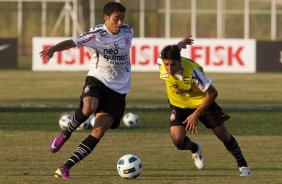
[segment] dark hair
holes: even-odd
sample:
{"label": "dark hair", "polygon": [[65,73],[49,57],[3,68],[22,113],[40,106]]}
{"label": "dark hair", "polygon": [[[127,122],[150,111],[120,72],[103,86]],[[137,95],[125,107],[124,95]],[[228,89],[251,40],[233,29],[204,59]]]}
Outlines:
{"label": "dark hair", "polygon": [[179,48],[177,45],[169,45],[165,47],[164,47],[161,52],[161,58],[163,59],[174,60],[181,61],[180,49]]}
{"label": "dark hair", "polygon": [[125,12],[126,10],[126,8],[121,4],[117,2],[111,1],[113,2],[109,2],[104,6],[103,13],[103,14],[108,16],[112,15],[113,12]]}

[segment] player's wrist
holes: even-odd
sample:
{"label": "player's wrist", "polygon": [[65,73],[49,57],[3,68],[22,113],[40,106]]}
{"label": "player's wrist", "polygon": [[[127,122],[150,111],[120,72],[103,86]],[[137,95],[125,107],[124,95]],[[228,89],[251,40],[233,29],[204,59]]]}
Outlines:
{"label": "player's wrist", "polygon": [[54,53],[55,51],[55,46],[54,46],[50,48],[49,51],[50,53]]}
{"label": "player's wrist", "polygon": [[195,110],[193,114],[198,118],[200,117],[201,113],[199,110]]}
{"label": "player's wrist", "polygon": [[184,46],[185,46],[183,42],[181,41],[177,43],[177,45],[180,51]]}

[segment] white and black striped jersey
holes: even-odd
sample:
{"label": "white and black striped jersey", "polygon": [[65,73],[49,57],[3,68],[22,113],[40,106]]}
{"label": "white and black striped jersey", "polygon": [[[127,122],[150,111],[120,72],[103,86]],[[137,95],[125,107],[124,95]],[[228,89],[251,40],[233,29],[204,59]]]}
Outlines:
{"label": "white and black striped jersey", "polygon": [[84,46],[87,48],[91,58],[90,63],[90,69],[87,76],[92,76],[98,79],[108,87],[113,90],[119,93],[123,94],[127,93],[130,89],[130,74],[131,70],[130,57],[130,48],[134,32],[133,28],[125,24],[122,27],[118,34],[112,34],[107,30],[106,26],[101,24],[96,26],[95,28],[91,28],[88,32],[73,39],[73,40],[77,47]]}

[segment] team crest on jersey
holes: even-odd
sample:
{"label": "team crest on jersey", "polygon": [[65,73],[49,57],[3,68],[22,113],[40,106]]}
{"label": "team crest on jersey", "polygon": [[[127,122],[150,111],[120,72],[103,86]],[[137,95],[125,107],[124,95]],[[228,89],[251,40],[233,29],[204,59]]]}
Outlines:
{"label": "team crest on jersey", "polygon": [[90,91],[90,85],[87,85],[84,89],[84,93],[86,93]]}
{"label": "team crest on jersey", "polygon": [[171,113],[170,117],[170,120],[171,122],[175,120],[176,118],[176,111],[175,110],[171,111],[170,115]]}

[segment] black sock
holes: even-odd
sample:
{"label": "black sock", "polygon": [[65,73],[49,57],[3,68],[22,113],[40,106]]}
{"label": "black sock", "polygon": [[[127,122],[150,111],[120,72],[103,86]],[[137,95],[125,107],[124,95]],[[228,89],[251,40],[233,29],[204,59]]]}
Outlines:
{"label": "black sock", "polygon": [[229,143],[226,143],[224,144],[227,150],[233,155],[237,162],[238,166],[239,167],[246,166],[247,168],[247,163],[244,157],[238,144],[238,143],[235,138],[231,135],[231,139]]}
{"label": "black sock", "polygon": [[80,108],[78,109],[77,109],[73,118],[72,122],[69,123],[68,128],[63,131],[63,134],[68,137],[70,136],[72,132],[76,130],[80,125],[88,119],[89,118],[82,113],[82,109]]}
{"label": "black sock", "polygon": [[77,163],[82,160],[90,154],[98,143],[99,141],[100,140],[90,135],[87,138],[80,143],[78,148],[77,149],[72,155],[69,159],[64,165],[65,166],[66,166],[70,169],[71,167]]}
{"label": "black sock", "polygon": [[197,144],[193,142],[186,136],[185,135],[183,142],[183,143],[180,147],[176,147],[180,150],[191,150],[192,153],[196,153],[198,149],[198,148]]}

